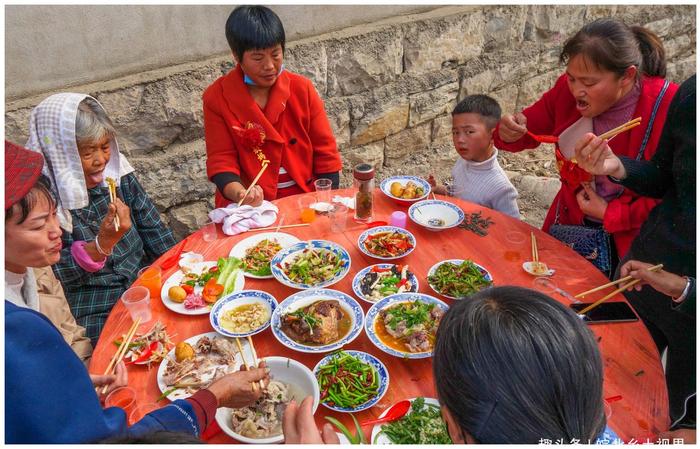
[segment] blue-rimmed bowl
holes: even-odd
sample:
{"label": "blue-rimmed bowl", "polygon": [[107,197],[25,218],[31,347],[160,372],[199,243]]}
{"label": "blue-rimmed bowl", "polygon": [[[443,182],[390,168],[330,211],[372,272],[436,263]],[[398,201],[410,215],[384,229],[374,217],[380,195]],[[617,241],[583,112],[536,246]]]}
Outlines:
{"label": "blue-rimmed bowl", "polygon": [[365,331],[370,340],[376,347],[390,355],[402,358],[413,359],[427,358],[432,356],[432,351],[414,353],[407,351],[399,351],[387,345],[379,338],[375,329],[375,324],[379,317],[379,313],[383,310],[401,303],[418,301],[432,304],[436,304],[446,313],[449,306],[442,301],[432,296],[420,293],[401,293],[386,297],[373,305],[367,313],[365,320]]}
{"label": "blue-rimmed bowl", "polygon": [[[278,252],[273,258],[270,264],[273,277],[283,284],[296,289],[306,289],[327,287],[336,283],[344,278],[350,270],[351,260],[349,253],[341,246],[334,242],[322,240],[311,240],[297,243]],[[332,251],[340,258],[343,265],[338,273],[333,277],[324,281],[314,284],[308,284],[297,282],[290,280],[281,267],[295,260],[301,253],[309,248],[318,249],[322,249]]]}
{"label": "blue-rimmed bowl", "polygon": [[[401,175],[397,176],[393,176],[385,179],[380,183],[380,190],[388,197],[397,203],[405,206],[409,206],[414,203],[423,199],[427,198],[431,191],[431,185],[424,179],[416,176]],[[404,188],[410,181],[424,189],[424,194],[412,199],[406,199],[395,196],[391,193],[391,187],[392,183],[396,182],[400,183]]]}
{"label": "blue-rimmed bowl", "polygon": [[464,212],[456,205],[446,201],[438,200],[426,200],[415,203],[408,209],[408,215],[413,222],[432,231],[439,231],[452,228],[458,226],[465,218]]}
{"label": "blue-rimmed bowl", "polygon": [[[402,258],[411,253],[416,248],[416,238],[412,233],[402,228],[394,226],[376,226],[365,231],[358,237],[358,247],[362,253],[370,257],[382,260],[394,260]],[[391,257],[386,257],[377,255],[367,250],[365,243],[369,236],[372,235],[383,232],[391,232],[391,231],[399,233],[408,237],[408,239],[412,246],[413,247],[402,254]]]}
{"label": "blue-rimmed bowl", "polygon": [[[364,322],[364,313],[359,303],[350,296],[340,291],[329,289],[310,289],[292,294],[279,304],[272,314],[271,323],[272,332],[279,342],[292,350],[309,353],[322,353],[336,350],[353,341],[361,332]],[[324,345],[313,345],[296,342],[284,333],[281,328],[282,316],[294,312],[315,302],[324,299],[333,299],[338,300],[340,306],[351,321],[348,333],[335,342]]]}
{"label": "blue-rimmed bowl", "polygon": [[[444,260],[437,263],[430,268],[427,274],[426,279],[430,288],[438,294],[447,298],[455,300],[464,299],[464,297],[455,297],[444,294],[440,292],[432,285],[428,279],[430,276],[434,275],[435,271],[442,265],[447,263],[455,265],[460,265],[465,261],[461,259],[451,259],[447,260]],[[488,270],[482,266],[472,261],[477,268],[481,273],[486,280],[493,283],[493,278]]]}
{"label": "blue-rimmed bowl", "polygon": [[[376,357],[366,352],[351,350],[345,350],[344,353],[348,354],[373,367],[377,374],[379,381],[379,387],[376,396],[368,400],[368,401],[353,408],[347,407],[332,406],[322,401],[321,404],[330,409],[338,412],[351,413],[357,412],[371,408],[380,401],[388,389],[389,381],[389,372],[385,365]],[[316,377],[320,389],[320,383],[318,379],[320,368],[331,362],[335,358],[341,354],[338,352],[326,356],[317,363],[313,370],[314,376]]]}
{"label": "blue-rimmed bowl", "polygon": [[[277,306],[277,300],[270,294],[266,292],[257,290],[245,290],[237,292],[217,301],[214,305],[210,313],[210,322],[215,331],[222,335],[229,337],[245,337],[259,333],[269,326],[272,314]],[[264,324],[247,332],[236,333],[225,329],[221,324],[221,317],[228,311],[237,307],[249,304],[253,304],[258,303],[267,309],[268,318]]]}
{"label": "blue-rimmed bowl", "polygon": [[[374,304],[379,300],[373,300],[366,297],[361,288],[361,280],[375,267],[382,269],[390,269],[396,264],[386,263],[371,265],[359,271],[352,280],[352,289],[356,296],[362,300]],[[417,292],[419,288],[419,284],[417,276],[412,271],[410,276],[408,276],[408,280],[412,285],[411,292]]]}

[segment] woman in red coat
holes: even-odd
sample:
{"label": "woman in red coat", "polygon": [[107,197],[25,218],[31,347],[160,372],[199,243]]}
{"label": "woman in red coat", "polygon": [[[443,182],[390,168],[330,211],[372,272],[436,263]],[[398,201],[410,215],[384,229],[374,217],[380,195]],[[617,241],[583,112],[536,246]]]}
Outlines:
{"label": "woman in red coat", "polygon": [[[641,125],[617,136],[607,144],[615,154],[647,160],[655,153],[668,108],[678,86],[664,81],[666,69],[664,49],[657,36],[642,27],[629,27],[613,19],[599,19],[585,26],[566,42],[560,56],[560,61],[567,64],[566,71],[557,81],[555,85],[536,102],[520,113],[503,117],[495,133],[495,144],[500,150],[515,151],[535,148],[540,144],[527,134],[528,130],[535,134],[560,136],[557,146],[557,158],[562,184],[542,227],[546,232],[554,222],[566,225],[583,225],[602,228],[612,235],[617,253],[621,258],[627,252],[641,225],[657,201],[646,197],[642,197],[602,176],[592,178],[570,161],[576,146],[588,141],[592,134],[599,135],[636,117],[641,117]],[[614,272],[617,261],[615,256],[610,271]]]}
{"label": "woman in red coat", "polygon": [[263,201],[314,190],[313,180],[320,178],[330,178],[337,189],[342,162],[321,100],[312,83],[308,79],[283,69],[285,34],[280,18],[268,8],[261,6],[238,6],[230,15],[226,24],[226,35],[236,63],[235,69],[218,79],[205,90],[203,97],[205,137],[207,152],[207,176],[217,187],[215,198],[216,207],[222,207],[240,200],[246,189],[261,170],[263,161],[269,161],[269,165],[243,203],[258,206]]}

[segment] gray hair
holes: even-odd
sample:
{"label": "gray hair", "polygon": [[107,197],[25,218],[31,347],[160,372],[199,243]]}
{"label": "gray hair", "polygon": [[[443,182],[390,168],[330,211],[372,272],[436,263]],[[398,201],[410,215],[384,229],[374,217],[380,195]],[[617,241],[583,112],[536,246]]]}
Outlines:
{"label": "gray hair", "polygon": [[117,133],[112,122],[102,107],[93,98],[86,98],[79,104],[75,124],[76,141],[78,145],[97,142],[106,136],[112,137]]}

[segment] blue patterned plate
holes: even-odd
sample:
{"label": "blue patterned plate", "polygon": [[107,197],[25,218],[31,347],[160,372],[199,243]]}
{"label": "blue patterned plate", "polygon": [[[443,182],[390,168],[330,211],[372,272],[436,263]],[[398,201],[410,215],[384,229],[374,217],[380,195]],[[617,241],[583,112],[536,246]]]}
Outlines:
{"label": "blue patterned plate", "polygon": [[[380,189],[385,195],[399,204],[406,206],[427,198],[431,191],[431,185],[424,179],[416,176],[400,175],[398,176],[394,176],[384,179],[380,184]],[[395,182],[400,183],[404,188],[408,183],[410,181],[423,188],[424,194],[416,198],[408,199],[400,198],[391,194],[391,184]]]}
{"label": "blue patterned plate", "polygon": [[[380,401],[388,389],[389,381],[389,372],[385,365],[377,358],[369,353],[352,350],[345,350],[344,353],[348,354],[373,367],[378,375],[379,381],[379,386],[377,395],[370,399],[368,401],[353,408],[347,407],[331,406],[322,400],[321,404],[332,410],[340,412],[352,413],[357,412],[371,408]],[[339,352],[328,355],[319,361],[312,371],[318,382],[318,376],[320,368],[331,362],[331,360],[339,356]]]}
{"label": "blue patterned plate", "polygon": [[[270,262],[272,274],[279,282],[290,287],[298,289],[306,289],[327,287],[334,284],[343,279],[350,269],[351,259],[347,251],[341,246],[334,242],[322,240],[312,240],[299,242],[278,252]],[[305,251],[311,248],[316,250],[321,249],[332,251],[340,258],[342,266],[339,272],[331,278],[315,284],[308,284],[292,281],[285,273],[281,267],[291,263]]]}
{"label": "blue patterned plate", "polygon": [[[329,352],[338,349],[351,342],[360,334],[364,321],[364,313],[359,303],[350,296],[340,291],[329,289],[313,289],[298,292],[288,297],[274,310],[271,320],[272,332],[279,342],[289,348],[299,352],[316,353]],[[339,301],[340,306],[351,321],[348,333],[335,342],[324,345],[313,345],[297,342],[289,337],[281,330],[282,316],[296,311],[322,299],[334,299]]]}
{"label": "blue patterned plate", "polygon": [[[217,301],[213,307],[210,314],[210,322],[215,331],[223,335],[229,337],[245,337],[259,333],[269,326],[272,313],[277,306],[277,302],[275,298],[267,292],[256,290],[245,290],[237,292]],[[228,311],[239,306],[256,303],[262,304],[266,311],[267,317],[264,323],[260,326],[247,332],[234,332],[226,329],[222,326],[221,321],[222,316]]]}
{"label": "blue patterned plate", "polygon": [[[361,252],[370,257],[382,260],[392,260],[399,259],[408,255],[416,248],[416,239],[412,233],[402,228],[394,226],[376,226],[365,231],[358,237],[358,246]],[[381,256],[375,254],[371,252],[366,248],[365,243],[369,236],[384,232],[393,232],[391,231],[407,236],[409,242],[411,243],[412,247],[405,252],[399,255],[391,257]]]}
{"label": "blue patterned plate", "polygon": [[[357,297],[365,301],[374,304],[379,300],[374,300],[369,298],[362,292],[361,283],[364,277],[375,267],[382,269],[390,269],[396,264],[386,263],[381,264],[377,264],[366,267],[358,272],[353,279],[352,286],[353,291]],[[412,285],[410,292],[417,292],[419,288],[419,284],[418,279],[415,274],[411,271],[409,266],[408,271],[412,273],[407,278]]]}
{"label": "blue patterned plate", "polygon": [[449,309],[448,305],[442,301],[434,297],[420,293],[401,293],[386,297],[373,305],[367,313],[365,321],[365,330],[371,342],[378,348],[388,354],[398,357],[410,359],[414,359],[427,358],[432,356],[432,351],[420,352],[414,353],[406,351],[400,351],[391,347],[386,344],[379,338],[375,329],[375,322],[379,319],[379,313],[383,310],[401,303],[418,301],[431,304],[437,304],[445,313]]}
{"label": "blue patterned plate", "polygon": [[[461,259],[452,259],[448,260],[444,260],[437,263],[430,268],[425,279],[429,279],[442,264],[449,263],[455,265],[460,265],[465,261]],[[472,261],[476,266],[486,280],[493,283],[493,279],[491,275],[488,270],[482,266]],[[434,291],[438,294],[450,299],[456,300],[465,299],[462,297],[455,297],[444,294],[438,291],[428,280],[428,284],[431,288]]]}
{"label": "blue patterned plate", "polygon": [[438,200],[426,200],[415,203],[408,209],[408,215],[412,221],[421,226],[433,231],[440,231],[458,226],[465,218],[464,212],[456,205],[446,201]]}

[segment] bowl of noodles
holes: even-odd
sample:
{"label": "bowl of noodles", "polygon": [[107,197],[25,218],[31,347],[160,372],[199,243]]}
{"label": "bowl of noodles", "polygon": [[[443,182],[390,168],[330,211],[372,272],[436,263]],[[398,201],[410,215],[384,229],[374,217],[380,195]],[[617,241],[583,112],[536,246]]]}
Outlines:
{"label": "bowl of noodles", "polygon": [[277,306],[277,300],[269,293],[257,290],[242,290],[219,300],[214,305],[210,313],[210,323],[216,332],[227,337],[245,337],[256,334],[266,329],[270,324],[270,320],[273,312]]}

